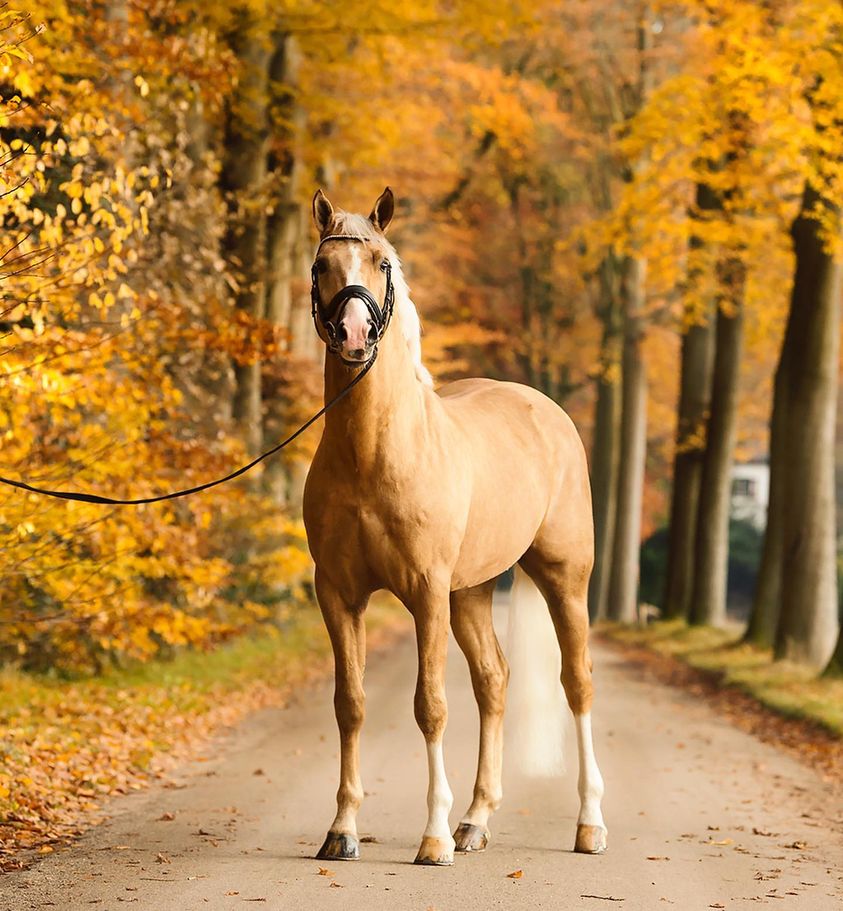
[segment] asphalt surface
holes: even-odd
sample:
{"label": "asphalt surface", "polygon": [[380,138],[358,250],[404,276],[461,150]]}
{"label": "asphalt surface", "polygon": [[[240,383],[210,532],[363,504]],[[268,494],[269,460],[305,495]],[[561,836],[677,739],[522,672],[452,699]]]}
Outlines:
{"label": "asphalt surface", "polygon": [[[815,911],[843,909],[843,804],[838,787],[774,748],[736,729],[692,695],[639,679],[621,653],[596,646],[594,726],[598,757],[607,786],[604,810],[609,830],[609,852],[599,857],[572,854],[577,809],[575,744],[568,742],[568,774],[562,779],[528,780],[506,773],[504,805],[491,822],[493,840],[484,855],[460,855],[450,869],[412,866],[426,817],[426,763],[423,742],[411,715],[416,653],[410,639],[373,661],[367,673],[368,715],[362,742],[363,773],[367,796],[360,815],[362,861],[324,864],[312,859],[333,816],[337,774],[337,743],[329,682],[298,694],[289,708],[262,711],[218,739],[201,759],[179,769],[169,783],[115,802],[108,809],[112,818],[75,844],[43,858],[28,870],[0,877],[0,911],[36,909],[138,911],[241,909],[479,911],[487,909],[617,909],[632,911],[753,908],[758,905]],[[448,686],[450,720],[446,740],[446,763],[456,801],[451,820],[455,825],[470,800],[476,757],[478,724],[464,660],[452,642]]]}

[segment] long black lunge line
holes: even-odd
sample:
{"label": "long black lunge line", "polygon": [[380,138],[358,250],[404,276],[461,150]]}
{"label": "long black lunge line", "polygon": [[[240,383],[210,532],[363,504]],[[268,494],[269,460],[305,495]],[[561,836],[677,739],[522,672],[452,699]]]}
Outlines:
{"label": "long black lunge line", "polygon": [[193,487],[158,496],[135,499],[117,499],[99,495],[46,489],[0,476],[0,482],[9,486],[30,492],[59,499],[107,505],[140,505],[180,498],[203,491],[230,481],[244,474],[264,460],[286,447],[338,402],[363,378],[373,365],[377,355],[375,348],[371,358],[347,386],[288,438],[242,467],[224,477]]}

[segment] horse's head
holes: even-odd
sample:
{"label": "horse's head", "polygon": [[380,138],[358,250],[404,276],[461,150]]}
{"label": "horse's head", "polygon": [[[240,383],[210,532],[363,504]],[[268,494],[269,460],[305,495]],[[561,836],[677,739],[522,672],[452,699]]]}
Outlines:
{"label": "horse's head", "polygon": [[314,321],[320,336],[331,352],[338,354],[347,365],[363,365],[371,359],[391,317],[394,303],[394,291],[389,250],[384,234],[394,212],[394,195],[387,187],[376,202],[368,218],[335,210],[320,188],[313,198],[313,217],[320,234],[320,242],[312,268],[312,300]]}

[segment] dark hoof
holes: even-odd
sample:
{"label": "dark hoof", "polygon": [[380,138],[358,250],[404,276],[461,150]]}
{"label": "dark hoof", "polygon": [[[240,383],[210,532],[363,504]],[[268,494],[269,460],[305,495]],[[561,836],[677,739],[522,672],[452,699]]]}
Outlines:
{"label": "dark hoof", "polygon": [[486,849],[490,835],[487,829],[478,825],[462,822],[454,833],[455,847],[456,852],[482,852]]}
{"label": "dark hoof", "polygon": [[358,839],[352,835],[329,832],[322,846],[315,858],[321,860],[340,860],[347,861],[358,860],[360,856]]}
{"label": "dark hoof", "polygon": [[577,827],[574,851],[577,853],[594,854],[601,854],[605,852],[607,848],[607,830],[601,826],[579,824]]}
{"label": "dark hoof", "polygon": [[452,839],[443,839],[424,836],[414,863],[420,865],[447,866],[454,865],[454,851]]}

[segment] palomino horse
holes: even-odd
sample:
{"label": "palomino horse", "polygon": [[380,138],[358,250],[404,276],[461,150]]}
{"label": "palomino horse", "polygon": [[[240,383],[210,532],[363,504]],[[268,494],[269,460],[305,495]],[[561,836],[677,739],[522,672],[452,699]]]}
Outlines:
{"label": "palomino horse", "polygon": [[[480,851],[487,845],[489,816],[500,805],[504,704],[509,672],[492,625],[492,597],[497,577],[516,562],[539,589],[549,608],[562,656],[562,683],[574,717],[578,740],[580,808],[574,850],[597,854],[606,849],[606,831],[601,810],[603,783],[594,757],[590,719],[592,687],[588,642],[587,588],[593,560],[593,529],[587,464],[582,443],[570,419],[553,401],[525,385],[481,379],[461,380],[435,391],[420,358],[420,326],[395,251],[384,235],[394,211],[394,196],[387,187],[368,218],[335,210],[320,189],[313,199],[313,214],[321,238],[313,268],[313,310],[318,333],[328,347],[325,366],[325,397],[330,400],[367,364],[370,373],[328,414],[304,491],[304,517],[316,571],[314,583],[335,656],[335,708],[342,749],[337,814],[317,857],[348,860],[360,857],[356,816],[364,794],[359,771],[359,736],[364,717],[365,609],[371,593],[386,588],[402,601],[414,618],[419,656],[414,715],[426,741],[429,770],[428,819],[415,862],[438,865],[453,864],[454,851]],[[442,743],[448,713],[444,681],[449,624],[468,661],[481,721],[479,761],[473,799],[452,838],[448,819],[453,799],[445,774]]]}

